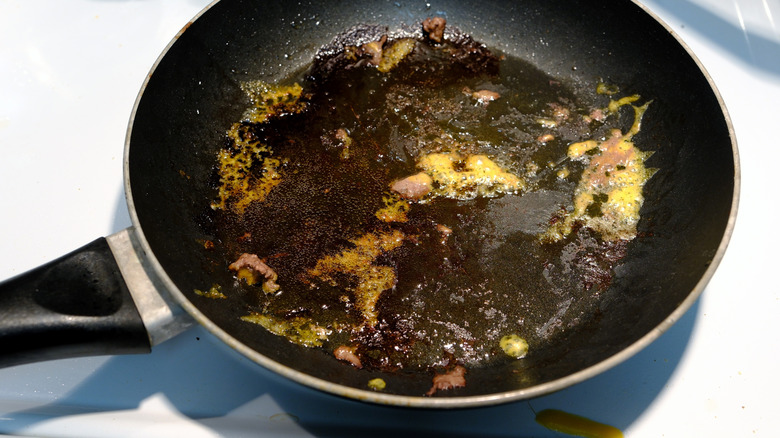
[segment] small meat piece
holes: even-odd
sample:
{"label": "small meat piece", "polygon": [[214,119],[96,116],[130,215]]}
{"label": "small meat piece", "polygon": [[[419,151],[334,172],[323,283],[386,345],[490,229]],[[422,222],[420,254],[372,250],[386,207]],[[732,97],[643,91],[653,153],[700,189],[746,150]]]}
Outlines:
{"label": "small meat piece", "polygon": [[441,235],[442,236],[441,241],[442,244],[446,244],[449,236],[452,234],[453,230],[450,228],[446,226],[441,224],[437,224],[436,229]]}
{"label": "small meat piece", "polygon": [[362,364],[359,358],[355,353],[355,347],[339,346],[334,352],[334,357],[339,360],[347,362],[351,364],[357,368],[362,368]]}
{"label": "small meat piece", "polygon": [[446,19],[442,17],[430,17],[425,19],[422,23],[423,30],[423,34],[430,40],[436,43],[441,43],[443,40],[443,36],[446,25]]}
{"label": "small meat piece", "polygon": [[548,133],[546,134],[540,135],[537,139],[538,142],[542,143],[546,143],[551,141],[555,139],[554,135]]}
{"label": "small meat piece", "polygon": [[559,124],[569,119],[570,114],[570,110],[567,108],[557,103],[550,103],[549,105],[552,110],[553,117]]}
{"label": "small meat piece", "polygon": [[256,255],[254,254],[243,253],[236,261],[228,266],[228,269],[237,273],[237,277],[245,280],[247,284],[252,285],[263,279],[263,290],[267,293],[273,293],[279,290],[280,286],[276,282],[277,278],[277,274]]}
{"label": "small meat piece", "polygon": [[372,65],[378,66],[381,62],[382,58],[384,44],[385,44],[387,40],[387,36],[383,35],[378,41],[375,41],[364,44],[361,47],[362,52],[371,56],[368,62]]}
{"label": "small meat piece", "polygon": [[350,158],[351,154],[350,149],[351,144],[352,146],[352,139],[349,135],[348,131],[343,128],[338,128],[335,133],[335,138],[339,141],[342,146],[341,158],[346,159]]}
{"label": "small meat piece", "polygon": [[466,383],[465,376],[466,369],[459,365],[452,370],[444,374],[436,375],[433,379],[433,385],[425,395],[430,396],[434,395],[439,390],[448,390],[453,388],[464,387]]}
{"label": "small meat piece", "polygon": [[423,172],[395,181],[391,186],[391,190],[397,193],[406,199],[415,200],[421,199],[432,190],[432,178]]}
{"label": "small meat piece", "polygon": [[335,134],[336,139],[342,142],[346,142],[350,140],[350,138],[348,133],[345,128],[340,128],[336,130],[334,136]]}
{"label": "small meat piece", "polygon": [[490,102],[500,98],[500,94],[496,92],[488,90],[480,90],[472,93],[472,97],[477,100],[482,104],[485,105]]}
{"label": "small meat piece", "polygon": [[597,108],[592,111],[589,115],[590,119],[600,122],[602,122],[606,119],[606,115],[603,109],[599,108]]}
{"label": "small meat piece", "polygon": [[436,227],[437,231],[438,231],[445,237],[449,236],[452,232],[452,229],[446,226],[441,224],[437,224]]}

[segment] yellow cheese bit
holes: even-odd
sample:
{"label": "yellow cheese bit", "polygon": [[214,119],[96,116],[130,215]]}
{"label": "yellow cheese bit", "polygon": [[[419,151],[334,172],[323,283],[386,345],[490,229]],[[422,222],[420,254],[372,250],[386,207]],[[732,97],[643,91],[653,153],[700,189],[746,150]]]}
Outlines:
{"label": "yellow cheese bit", "polygon": [[204,291],[197,289],[194,290],[195,294],[208,298],[215,299],[225,299],[228,297],[221,292],[221,286],[215,283],[208,291]]}
{"label": "yellow cheese bit", "polygon": [[330,282],[335,285],[339,274],[349,274],[356,280],[356,284],[352,289],[355,295],[357,306],[360,310],[366,323],[371,327],[377,323],[377,312],[375,307],[382,292],[391,288],[395,285],[396,277],[395,272],[391,267],[374,265],[375,259],[384,253],[399,247],[403,242],[405,235],[398,230],[387,233],[369,233],[352,240],[354,247],[333,255],[328,255],[319,260],[314,268],[309,270],[309,274]]}
{"label": "yellow cheese bit", "polygon": [[377,67],[378,71],[385,73],[391,70],[396,66],[407,56],[411,53],[415,46],[416,42],[413,38],[406,38],[397,41],[388,47],[385,48],[382,53],[382,57]]}
{"label": "yellow cheese bit", "polygon": [[385,389],[386,385],[386,383],[383,379],[379,378],[374,378],[369,381],[367,385],[370,389],[377,391],[381,391]]}
{"label": "yellow cheese bit", "polygon": [[508,356],[520,359],[527,355],[529,348],[527,341],[515,334],[505,336],[500,339],[499,344],[502,349]]}
{"label": "yellow cheese bit", "polygon": [[327,339],[331,331],[318,325],[312,319],[301,317],[295,317],[289,320],[255,312],[252,312],[248,315],[240,317],[242,320],[260,325],[272,333],[285,337],[290,341],[296,344],[308,347],[314,347],[321,346],[323,341]]}
{"label": "yellow cheese bit", "polygon": [[[640,210],[644,200],[642,191],[645,183],[653,176],[656,170],[646,168],[644,162],[653,153],[640,151],[632,141],[633,136],[638,133],[641,127],[641,120],[650,102],[640,106],[633,106],[635,117],[631,127],[625,135],[616,129],[603,141],[589,140],[571,144],[568,149],[568,158],[575,160],[582,160],[588,164],[583,172],[575,192],[572,211],[553,225],[539,237],[546,241],[559,241],[571,233],[573,225],[579,221],[585,226],[599,233],[604,241],[613,241],[621,239],[629,240],[634,238],[637,232],[636,227],[640,218]],[[639,96],[631,96],[613,102],[625,105],[635,101]]]}
{"label": "yellow cheese bit", "polygon": [[407,213],[410,209],[411,205],[407,200],[400,198],[396,193],[391,193],[390,195],[383,197],[384,207],[378,210],[375,214],[376,217],[382,221],[387,222],[405,222],[408,220]]}
{"label": "yellow cheese bit", "polygon": [[500,195],[517,193],[525,188],[525,181],[517,176],[506,171],[484,154],[465,156],[455,153],[432,153],[421,157],[418,162],[418,167],[427,173],[438,187],[432,192],[435,196],[439,196],[456,199],[472,199],[478,196],[492,197]]}

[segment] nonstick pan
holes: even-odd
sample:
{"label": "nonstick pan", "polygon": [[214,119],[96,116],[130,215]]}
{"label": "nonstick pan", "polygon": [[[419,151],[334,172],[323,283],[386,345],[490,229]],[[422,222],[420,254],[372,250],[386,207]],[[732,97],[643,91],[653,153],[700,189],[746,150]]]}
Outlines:
{"label": "nonstick pan", "polygon": [[[6,366],[57,357],[143,352],[184,328],[193,318],[226,343],[255,362],[297,382],[338,395],[385,404],[425,407],[458,407],[483,405],[538,396],[572,385],[620,363],[661,335],[695,302],[722,257],[735,220],[739,179],[736,147],[726,111],[705,72],[669,30],[636,4],[628,1],[506,2],[326,2],[300,3],[223,0],[212,4],[180,33],[156,63],[139,96],[128,131],[125,162],[125,184],[133,227],[108,238],[100,239],[59,260],[3,283],[0,289],[2,364]],[[594,90],[599,82],[619,84],[623,91],[653,100],[635,144],[641,149],[654,151],[650,164],[658,170],[645,187],[639,237],[633,241],[596,309],[524,362],[508,361],[489,367],[469,369],[466,386],[427,397],[423,396],[431,385],[432,372],[384,373],[356,369],[334,359],[330,352],[301,347],[239,320],[246,310],[197,296],[194,291],[216,283],[230,285],[224,262],[203,246],[211,238],[202,210],[214,199],[213,166],[227,128],[240,117],[249,103],[239,84],[248,80],[276,81],[304,67],[334,36],[358,24],[376,24],[390,29],[416,27],[424,18],[439,15],[494,50],[526,61],[542,72],[578,91]],[[368,389],[365,382],[380,375],[388,384],[382,393]]]}

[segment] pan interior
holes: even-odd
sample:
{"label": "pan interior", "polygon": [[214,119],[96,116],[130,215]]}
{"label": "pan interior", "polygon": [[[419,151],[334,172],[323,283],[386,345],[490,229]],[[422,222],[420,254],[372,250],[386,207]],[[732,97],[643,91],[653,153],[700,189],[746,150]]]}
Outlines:
{"label": "pan interior", "polygon": [[[468,386],[443,393],[445,397],[465,397],[498,394],[534,394],[530,389],[559,381],[618,354],[664,322],[692,294],[698,294],[713,259],[717,259],[731,210],[735,171],[733,146],[720,103],[698,66],[666,30],[633,4],[617,1],[561,6],[532,2],[487,2],[477,12],[466,4],[444,2],[440,7],[450,22],[497,50],[518,58],[524,67],[564,85],[572,100],[589,101],[599,82],[616,83],[627,92],[653,100],[636,143],[642,149],[655,151],[649,165],[660,170],[646,186],[640,234],[614,272],[618,273],[596,302],[576,312],[578,300],[571,297],[535,303],[548,314],[570,298],[571,315],[578,314],[583,319],[571,328],[560,327],[535,357],[527,361],[503,360],[469,372]],[[325,8],[315,3],[302,10],[279,3],[264,4],[262,8],[252,2],[222,0],[202,15],[172,46],[157,65],[138,104],[128,146],[129,190],[137,221],[155,258],[175,285],[179,295],[218,327],[219,335],[229,337],[274,362],[305,375],[336,383],[337,387],[365,388],[366,380],[379,375],[387,382],[388,393],[420,397],[430,386],[431,371],[385,373],[381,371],[358,370],[334,360],[329,352],[301,347],[240,321],[246,310],[246,293],[225,293],[235,305],[194,295],[194,291],[213,284],[234,285],[234,279],[226,267],[226,256],[217,257],[203,245],[216,237],[207,205],[215,196],[212,174],[216,154],[224,142],[224,134],[250,104],[240,84],[252,79],[280,80],[300,68],[333,36],[358,23],[376,23],[399,29],[413,27],[432,13],[423,4],[399,7],[390,2],[366,9],[343,1]],[[523,277],[513,276],[521,269],[513,256],[490,273],[516,288]],[[492,239],[498,255],[522,246],[514,234]],[[298,217],[274,213],[276,227]],[[386,178],[396,178],[409,169],[391,167]],[[617,26],[588,26],[581,23],[621,23]],[[513,208],[492,199],[493,209]],[[499,31],[485,23],[506,23]]]}

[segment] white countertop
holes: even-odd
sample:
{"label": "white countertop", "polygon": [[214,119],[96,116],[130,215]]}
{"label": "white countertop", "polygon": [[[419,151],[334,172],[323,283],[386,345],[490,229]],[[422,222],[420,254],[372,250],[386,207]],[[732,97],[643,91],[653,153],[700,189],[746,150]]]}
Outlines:
{"label": "white countertop", "polygon": [[[555,407],[621,428],[628,437],[779,436],[780,355],[775,352],[780,338],[780,289],[776,275],[780,237],[776,224],[780,213],[772,188],[777,187],[778,161],[773,151],[780,147],[780,0],[648,0],[643,2],[684,40],[708,70],[728,107],[741,151],[742,185],[738,222],[725,258],[697,304],[664,336],[626,362],[586,382],[545,397],[489,408],[446,412],[414,411],[361,404],[325,395],[281,379],[225,349],[201,328],[195,328],[155,348],[150,355],[72,359],[0,369],[0,433],[39,436],[292,436],[355,436],[423,432],[430,436],[560,436],[534,423],[534,411]],[[0,0],[0,279],[10,278],[98,238],[130,226],[122,185],[122,156],[127,123],[138,91],[152,64],[177,31],[206,4],[207,0]]]}

